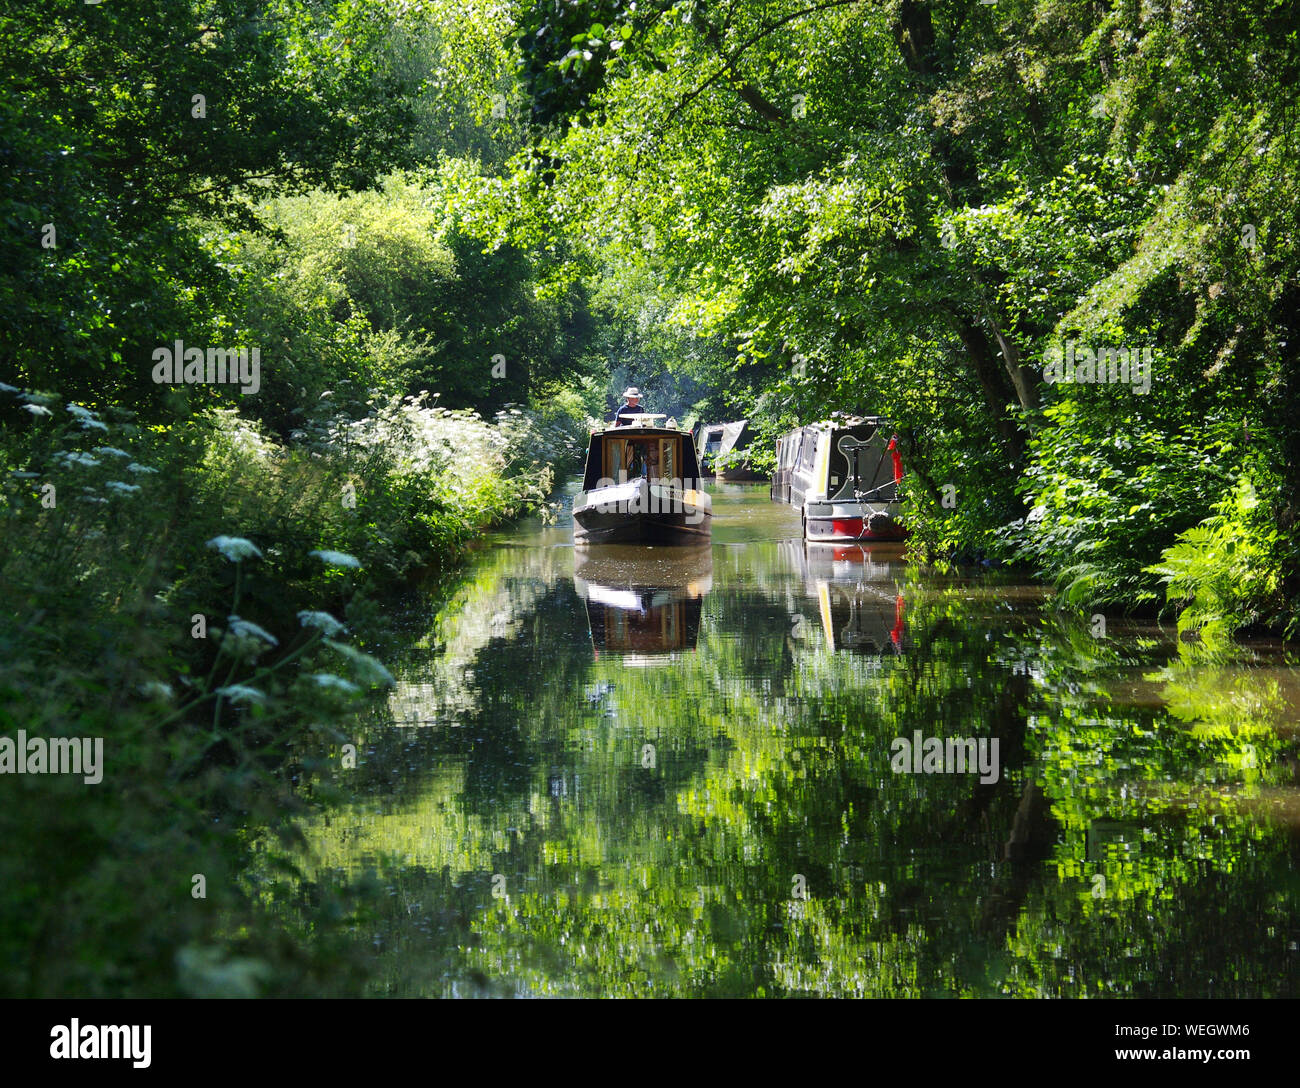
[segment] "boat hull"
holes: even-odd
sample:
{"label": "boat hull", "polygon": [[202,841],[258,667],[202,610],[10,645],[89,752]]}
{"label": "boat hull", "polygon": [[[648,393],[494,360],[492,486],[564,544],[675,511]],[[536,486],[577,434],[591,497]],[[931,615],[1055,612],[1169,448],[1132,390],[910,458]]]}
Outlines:
{"label": "boat hull", "polygon": [[716,473],[716,479],[726,482],[761,482],[769,478],[765,475],[746,466],[742,467],[725,469]]}
{"label": "boat hull", "polygon": [[894,516],[900,504],[817,503],[810,501],[804,504],[804,535],[809,542],[836,543],[854,543],[867,541],[900,542],[906,538],[906,532]]}
{"label": "boat hull", "polygon": [[574,542],[581,544],[630,543],[683,545],[707,541],[711,536],[711,500],[707,493],[694,489],[675,487],[643,479],[578,493],[574,502]]}

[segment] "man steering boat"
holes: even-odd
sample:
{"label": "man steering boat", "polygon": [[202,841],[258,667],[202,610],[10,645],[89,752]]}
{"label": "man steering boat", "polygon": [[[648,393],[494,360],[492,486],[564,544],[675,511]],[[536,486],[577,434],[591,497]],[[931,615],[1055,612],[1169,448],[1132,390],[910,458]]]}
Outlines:
{"label": "man steering boat", "polygon": [[645,409],[639,406],[640,394],[638,388],[633,386],[625,390],[622,399],[627,402],[620,406],[616,412],[613,421],[615,426],[631,425],[637,416],[645,414]]}

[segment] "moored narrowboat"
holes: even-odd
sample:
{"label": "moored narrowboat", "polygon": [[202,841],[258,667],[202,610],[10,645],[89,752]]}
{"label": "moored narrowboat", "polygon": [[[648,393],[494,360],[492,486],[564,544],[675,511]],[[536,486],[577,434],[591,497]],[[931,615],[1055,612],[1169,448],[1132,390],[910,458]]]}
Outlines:
{"label": "moored narrowboat", "polygon": [[581,491],[574,497],[574,542],[580,544],[642,543],[647,544],[688,544],[706,541],[711,537],[711,497],[701,489],[700,470],[690,433],[654,424],[654,416],[639,416],[633,425],[613,427],[591,434]]}
{"label": "moored narrowboat", "polygon": [[896,488],[903,475],[897,440],[887,422],[879,417],[859,417],[804,426],[781,437],[777,447],[777,468],[770,491],[774,501],[787,502],[801,511],[805,540],[826,543],[903,540],[906,534],[899,518],[901,508]]}
{"label": "moored narrowboat", "polygon": [[702,472],[714,474],[717,479],[729,482],[739,482],[759,480],[765,477],[753,469],[745,452],[753,440],[753,431],[746,419],[732,422],[705,425],[701,430],[698,442],[697,453]]}

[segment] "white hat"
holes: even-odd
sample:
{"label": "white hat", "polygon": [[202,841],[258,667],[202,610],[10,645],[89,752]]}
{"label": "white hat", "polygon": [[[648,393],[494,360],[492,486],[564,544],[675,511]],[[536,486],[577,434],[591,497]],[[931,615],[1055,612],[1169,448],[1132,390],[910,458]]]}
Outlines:
{"label": "white hat", "polygon": [[639,399],[640,395],[639,391],[637,387],[631,386],[626,389],[622,396],[623,399],[635,397]]}

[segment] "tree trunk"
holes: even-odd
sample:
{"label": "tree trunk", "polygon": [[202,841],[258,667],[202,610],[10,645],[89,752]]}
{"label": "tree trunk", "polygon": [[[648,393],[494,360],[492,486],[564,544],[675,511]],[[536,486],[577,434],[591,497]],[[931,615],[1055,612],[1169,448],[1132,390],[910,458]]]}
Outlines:
{"label": "tree trunk", "polygon": [[[998,435],[1013,465],[1018,468],[1022,464],[1025,450],[1025,436],[1017,422],[1008,414],[1007,405],[1015,400],[1026,412],[1038,406],[1034,375],[1021,364],[1019,352],[992,319],[984,321],[992,332],[992,338],[971,315],[959,312],[955,316],[958,334],[968,354]],[[895,35],[903,61],[916,78],[918,94],[927,94],[935,75],[935,37],[929,6],[917,0],[902,0],[895,26]],[[932,150],[948,193],[949,203],[955,205],[960,194],[968,192],[977,185],[977,179],[968,160],[953,143],[949,135],[943,131],[934,138]]]}
{"label": "tree trunk", "polygon": [[1017,397],[1006,368],[995,355],[995,349],[982,329],[969,316],[955,313],[954,318],[957,333],[964,346],[992,417],[996,431],[1013,466],[1019,468],[1023,462],[1025,450],[1025,435],[1008,412],[1007,405]]}

